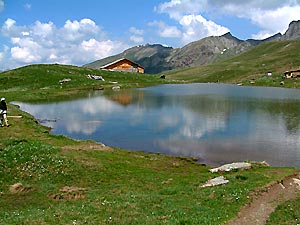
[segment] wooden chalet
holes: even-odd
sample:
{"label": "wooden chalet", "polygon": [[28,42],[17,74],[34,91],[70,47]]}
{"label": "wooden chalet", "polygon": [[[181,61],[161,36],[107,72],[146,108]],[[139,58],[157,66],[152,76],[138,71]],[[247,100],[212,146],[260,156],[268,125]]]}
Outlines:
{"label": "wooden chalet", "polygon": [[284,77],[287,78],[296,78],[300,77],[300,68],[299,70],[295,70],[287,71],[284,73]]}
{"label": "wooden chalet", "polygon": [[135,73],[144,73],[144,68],[138,64],[125,58],[121,58],[123,59],[120,59],[105,65],[100,67],[100,69],[114,71],[128,72]]}

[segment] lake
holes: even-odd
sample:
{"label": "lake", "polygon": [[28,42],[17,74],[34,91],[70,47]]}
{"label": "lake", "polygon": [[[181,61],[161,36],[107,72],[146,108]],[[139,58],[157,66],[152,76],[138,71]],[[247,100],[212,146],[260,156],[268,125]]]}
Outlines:
{"label": "lake", "polygon": [[100,91],[90,93],[86,98],[52,103],[34,104],[15,102],[25,111],[31,114],[43,124],[52,128],[51,132],[54,134],[65,135],[71,138],[85,140],[89,139],[101,142],[107,145],[126,149],[160,153],[172,155],[194,157],[199,158],[201,163],[214,166],[232,162],[249,160],[254,161],[265,161],[274,166],[290,166],[299,167],[300,163],[300,89],[292,89],[261,87],[251,87],[222,84],[177,84],[175,85],[163,85],[139,89],[113,91],[105,94]]}

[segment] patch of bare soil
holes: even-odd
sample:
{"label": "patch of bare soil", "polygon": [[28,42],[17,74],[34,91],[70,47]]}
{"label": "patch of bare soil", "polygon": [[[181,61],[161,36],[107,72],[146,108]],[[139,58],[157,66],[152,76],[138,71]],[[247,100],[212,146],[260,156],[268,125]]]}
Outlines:
{"label": "patch of bare soil", "polygon": [[61,188],[59,193],[55,194],[52,194],[48,196],[51,198],[57,200],[75,200],[85,198],[85,193],[87,189],[85,188],[75,187],[71,186],[66,186],[62,188]]}
{"label": "patch of bare soil", "polygon": [[298,198],[300,197],[300,175],[299,174],[293,175],[287,177],[281,181],[272,183],[254,193],[250,196],[253,200],[252,202],[242,208],[236,218],[232,220],[224,225],[241,225],[245,224],[250,225],[262,225],[266,224],[267,220],[272,212],[273,212],[278,205],[282,204],[286,201]]}
{"label": "patch of bare soil", "polygon": [[76,145],[70,145],[64,146],[63,145],[62,150],[95,150],[108,151],[112,150],[112,148],[108,146],[105,146],[104,144],[88,142],[83,142]]}
{"label": "patch of bare soil", "polygon": [[9,190],[11,193],[16,194],[22,194],[27,193],[33,190],[33,188],[28,186],[23,186],[23,184],[21,183],[16,183],[12,185],[10,185]]}

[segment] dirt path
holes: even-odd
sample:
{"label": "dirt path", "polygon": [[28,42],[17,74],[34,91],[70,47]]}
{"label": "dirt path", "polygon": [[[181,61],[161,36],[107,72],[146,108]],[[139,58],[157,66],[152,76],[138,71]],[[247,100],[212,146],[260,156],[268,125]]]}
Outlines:
{"label": "dirt path", "polygon": [[300,174],[296,175],[293,175],[286,178],[280,182],[273,183],[267,186],[263,189],[256,193],[251,196],[253,200],[249,205],[245,205],[241,210],[236,218],[223,225],[241,225],[245,224],[250,225],[264,225],[272,212],[274,211],[277,206],[283,203],[288,200],[294,199],[300,196],[300,183],[296,183],[300,181]]}

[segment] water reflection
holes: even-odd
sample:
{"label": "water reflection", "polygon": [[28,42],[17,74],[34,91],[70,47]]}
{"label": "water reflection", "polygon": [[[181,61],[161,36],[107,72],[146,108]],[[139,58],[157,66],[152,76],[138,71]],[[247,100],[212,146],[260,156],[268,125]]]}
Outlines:
{"label": "water reflection", "polygon": [[84,99],[48,104],[32,104],[18,103],[22,110],[29,112],[37,118],[44,121],[44,125],[52,127],[53,133],[66,135],[78,139],[92,139],[109,145],[128,149],[158,152],[175,155],[182,155],[202,158],[202,162],[214,165],[235,161],[246,160],[266,161],[275,166],[294,166],[299,167],[300,163],[300,90],[292,89],[245,87],[229,85],[199,84],[190,85],[166,85],[135,90],[128,90],[103,94],[95,93]]}

